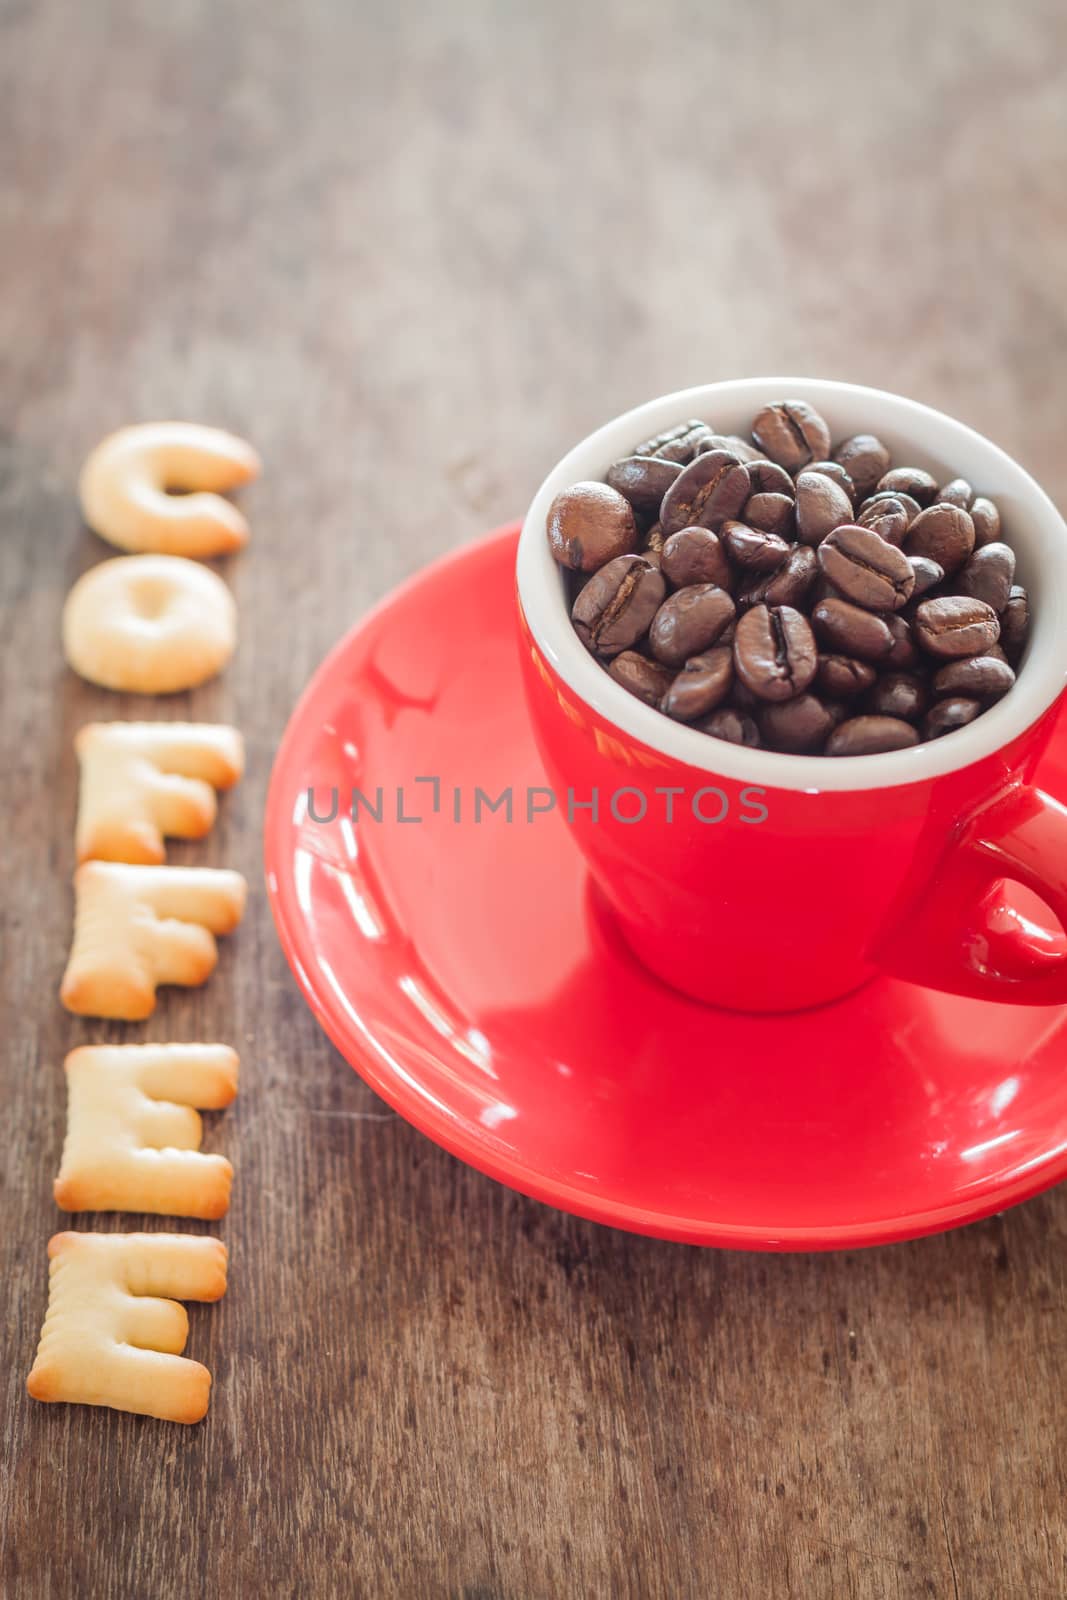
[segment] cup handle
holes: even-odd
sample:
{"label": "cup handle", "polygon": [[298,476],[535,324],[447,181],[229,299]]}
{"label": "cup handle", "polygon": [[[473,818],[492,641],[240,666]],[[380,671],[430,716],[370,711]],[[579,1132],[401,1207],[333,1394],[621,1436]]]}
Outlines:
{"label": "cup handle", "polygon": [[962,995],[1019,1004],[1052,1005],[1067,1003],[1067,939],[1030,922],[1007,903],[1000,882],[1012,878],[1040,896],[1067,931],[1067,809],[1038,788],[1015,787],[970,818],[949,848],[921,905],[906,918],[878,959],[883,969],[914,982]]}

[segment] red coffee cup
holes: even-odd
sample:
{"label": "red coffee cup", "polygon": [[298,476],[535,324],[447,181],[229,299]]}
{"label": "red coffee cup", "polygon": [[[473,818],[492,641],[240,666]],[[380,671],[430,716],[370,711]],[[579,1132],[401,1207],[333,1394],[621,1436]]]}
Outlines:
{"label": "red coffee cup", "polygon": [[[568,821],[600,892],[633,953],[660,978],[700,1000],[737,1009],[777,1012],[832,1001],[882,971],[957,994],[1036,1004],[1067,1002],[1067,958],[1060,940],[1043,936],[1013,913],[1003,882],[1013,879],[1038,895],[1067,928],[1067,809],[1030,783],[1067,680],[1067,526],[1038,484],[1004,452],[960,422],[910,400],[874,389],[808,379],[768,378],[714,384],[659,398],[601,427],[569,452],[541,485],[525,520],[519,547],[517,579],[525,685],[533,725],[559,810]],[[825,417],[835,442],[857,432],[873,432],[889,447],[895,464],[925,467],[942,481],[960,475],[997,504],[1032,606],[1031,638],[1015,685],[1006,697],[962,730],[908,750],[847,758],[793,756],[730,745],[665,717],[627,692],[585,651],[570,623],[561,572],[550,556],[544,524],[555,494],[581,480],[597,479],[638,441],[693,416],[707,420],[717,432],[746,434],[752,417],[770,400],[804,398]]]}

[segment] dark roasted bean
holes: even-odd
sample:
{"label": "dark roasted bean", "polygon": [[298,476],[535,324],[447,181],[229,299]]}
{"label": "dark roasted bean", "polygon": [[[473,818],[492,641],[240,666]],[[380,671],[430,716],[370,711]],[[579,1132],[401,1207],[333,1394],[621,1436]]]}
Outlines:
{"label": "dark roasted bean", "polygon": [[759,724],[765,746],[786,753],[816,753],[836,725],[842,720],[844,714],[840,705],[826,703],[810,693],[804,693],[791,700],[768,704],[760,713]]}
{"label": "dark roasted bean", "polygon": [[832,479],[838,486],[842,488],[849,498],[850,506],[854,506],[857,498],[857,491],[854,481],[843,465],[833,460],[818,460],[812,462],[802,470],[806,472],[817,472]]}
{"label": "dark roasted bean", "polygon": [[796,526],[798,539],[805,544],[816,546],[834,529],[853,520],[852,502],[843,488],[825,473],[805,470],[798,474],[796,481]]}
{"label": "dark roasted bean", "polygon": [[642,557],[630,554],[616,558],[598,570],[583,587],[574,604],[572,615],[579,636],[588,648],[604,656],[614,655],[630,648],[646,631],[663,599],[666,587],[662,575]]}
{"label": "dark roasted bean", "polygon": [[936,695],[956,695],[986,700],[1000,698],[1015,683],[1015,673],[1002,655],[998,656],[991,652],[986,654],[953,661],[938,670],[933,679],[932,688]]}
{"label": "dark roasted bean", "polygon": [[980,495],[974,499],[969,509],[975,531],[975,545],[979,547],[998,541],[1000,537],[1000,516],[996,505],[989,499]]}
{"label": "dark roasted bean", "polygon": [[745,464],[759,460],[758,453],[749,441],[737,435],[729,435],[725,436],[711,433],[700,441],[696,454],[709,450],[722,450],[734,455]]}
{"label": "dark roasted bean", "polygon": [[875,669],[867,662],[839,654],[825,654],[820,656],[815,686],[832,700],[849,700],[870,689],[876,681],[877,675]]}
{"label": "dark roasted bean", "polygon": [[738,603],[743,607],[764,603],[768,605],[799,607],[808,594],[817,575],[818,569],[815,551],[808,546],[794,545],[780,567],[738,596]]}
{"label": "dark roasted bean", "polygon": [[776,463],[758,456],[747,464],[752,494],[783,494],[792,498],[794,494],[793,480],[788,472]]}
{"label": "dark roasted bean", "polygon": [[697,583],[710,583],[726,588],[731,582],[730,566],[718,535],[703,527],[689,527],[672,534],[662,545],[661,569],[669,582],[677,588]]}
{"label": "dark roasted bean", "polygon": [[907,559],[899,549],[885,541],[872,529],[847,524],[837,528],[824,539],[817,552],[820,568],[840,592],[849,600],[870,610],[897,610],[907,602],[914,588],[915,575]]}
{"label": "dark roasted bean", "polygon": [[865,703],[865,708],[868,713],[899,718],[911,722],[917,721],[925,711],[929,696],[924,680],[914,674],[902,673],[886,673],[876,682]]}
{"label": "dark roasted bean", "polygon": [[908,556],[908,560],[916,577],[911,599],[916,600],[940,583],[944,577],[944,572],[938,563],[924,556]]}
{"label": "dark roasted bean", "polygon": [[890,470],[878,481],[877,492],[902,493],[909,496],[922,507],[930,504],[937,493],[938,485],[932,475],[922,469],[911,467],[903,467]]}
{"label": "dark roasted bean", "polygon": [[892,647],[893,639],[885,620],[862,608],[844,600],[826,599],[816,605],[812,614],[812,623],[817,637],[832,653],[845,655],[868,661],[879,661],[887,657]]}
{"label": "dark roasted bean", "polygon": [[655,456],[684,465],[693,460],[698,445],[712,432],[707,425],[698,419],[690,419],[636,445],[632,453],[636,456]]}
{"label": "dark roasted bean", "polygon": [[1012,588],[1007,604],[1000,616],[1000,642],[1010,663],[1017,669],[1029,635],[1030,619],[1029,603],[1026,589],[1017,585]]}
{"label": "dark roasted bean", "polygon": [[683,469],[679,464],[657,457],[633,456],[614,462],[606,474],[606,482],[627,500],[637,512],[655,516],[665,493]]}
{"label": "dark roasted bean", "polygon": [[932,505],[921,513],[912,521],[905,538],[905,547],[908,555],[923,555],[939,563],[947,576],[951,576],[967,562],[974,548],[975,539],[973,522],[968,512],[949,504]]}
{"label": "dark roasted bean", "polygon": [[915,644],[910,623],[902,614],[891,614],[884,617],[892,640],[892,646],[882,665],[896,671],[908,671],[919,662],[920,656]]}
{"label": "dark roasted bean", "polygon": [[935,503],[945,503],[955,505],[961,509],[966,510],[970,509],[974,496],[973,488],[967,480],[960,476],[949,481],[940,489],[935,497]]}
{"label": "dark roasted bean", "polygon": [[792,497],[776,493],[760,493],[751,496],[746,503],[743,513],[745,521],[752,527],[790,539],[794,536],[796,507]]}
{"label": "dark roasted bean", "polygon": [[608,668],[610,675],[633,695],[648,705],[657,706],[670,687],[673,677],[672,671],[662,664],[630,650],[625,650],[612,659]]}
{"label": "dark roasted bean", "polygon": [[747,571],[758,574],[771,572],[780,567],[790,550],[789,544],[775,534],[751,527],[740,521],[727,521],[721,528],[721,539],[731,560]]}
{"label": "dark roasted bean", "polygon": [[992,542],[977,549],[956,576],[954,587],[961,593],[984,601],[998,613],[1002,612],[1007,604],[1013,585],[1015,570],[1015,555],[1011,548],[1003,542]]}
{"label": "dark roasted bean", "polygon": [[953,697],[937,701],[926,715],[921,729],[925,740],[934,740],[970,723],[979,715],[983,708],[980,700],[964,697]]}
{"label": "dark roasted bean", "polygon": [[898,718],[875,715],[864,715],[842,722],[830,735],[825,748],[825,755],[840,757],[883,753],[912,747],[919,742],[919,734],[911,724]]}
{"label": "dark roasted bean", "polygon": [[897,546],[902,545],[910,522],[910,516],[903,503],[896,497],[888,497],[867,502],[856,518],[857,525],[870,528],[888,543]]}
{"label": "dark roasted bean", "polygon": [[698,525],[717,530],[725,520],[739,516],[751,489],[747,472],[737,458],[725,452],[713,450],[697,456],[668,489],[660,509],[660,519],[666,537],[684,527]]}
{"label": "dark roasted bean", "polygon": [[733,667],[732,648],[728,645],[716,647],[700,655],[690,658],[676,675],[663,696],[660,709],[667,715],[677,720],[691,722],[707,715],[726,699],[733,682]]}
{"label": "dark roasted bean", "polygon": [[834,453],[834,460],[844,467],[854,482],[857,498],[861,499],[869,495],[890,466],[890,453],[876,436],[868,434],[857,434],[842,442]]}
{"label": "dark roasted bean", "polygon": [[984,602],[965,596],[951,595],[922,601],[916,609],[914,624],[916,638],[925,650],[938,658],[949,659],[983,654],[988,647],[997,642],[1000,630],[996,613]]}
{"label": "dark roasted bean", "polygon": [[628,501],[603,482],[580,482],[556,496],[549,510],[547,521],[548,540],[553,557],[560,565],[583,572],[593,572],[615,558],[635,551],[638,535],[633,511]]}
{"label": "dark roasted bean", "polygon": [[791,471],[814,459],[821,459],[830,452],[830,435],[826,423],[815,409],[803,400],[786,400],[765,406],[754,419],[752,433],[755,443],[768,458]]}
{"label": "dark roasted bean", "polygon": [[903,510],[909,526],[921,509],[917,502],[905,492],[877,491],[861,503],[856,520],[862,525],[866,525],[864,515],[874,506],[890,503],[895,509]]}
{"label": "dark roasted bean", "polygon": [[730,743],[751,748],[759,748],[760,742],[759,731],[753,718],[732,708],[716,710],[698,725],[703,732]]}
{"label": "dark roasted bean", "polygon": [[735,618],[734,601],[724,589],[711,583],[690,585],[677,591],[662,602],[651,623],[649,640],[652,651],[657,659],[671,666],[680,667],[688,658],[702,653],[711,647]]}
{"label": "dark roasted bean", "polygon": [[737,622],[734,643],[734,663],[738,675],[751,692],[764,700],[781,700],[790,698],[804,691],[813,679],[817,664],[816,646],[808,620],[794,608],[759,605],[744,613]]}

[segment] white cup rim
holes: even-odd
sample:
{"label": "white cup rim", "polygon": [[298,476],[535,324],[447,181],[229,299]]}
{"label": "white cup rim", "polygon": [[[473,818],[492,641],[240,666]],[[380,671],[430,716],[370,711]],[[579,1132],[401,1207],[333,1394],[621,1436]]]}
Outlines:
{"label": "white cup rim", "polygon": [[[523,525],[516,561],[519,602],[533,637],[546,659],[579,701],[650,749],[695,769],[739,782],[802,792],[879,789],[922,782],[967,767],[991,755],[1023,733],[1052,705],[1067,683],[1067,525],[1038,483],[1007,453],[968,426],[923,404],[879,389],[794,376],[734,380],[695,387],[659,397],[613,419],[576,444],[549,473],[535,495]],[[794,397],[808,401],[826,417],[835,442],[857,431],[878,434],[893,450],[895,464],[924,466],[943,479],[962,475],[1001,509],[1004,537],[1016,552],[1019,578],[1030,588],[1032,607],[1031,637],[1017,683],[1006,696],[969,725],[943,738],[905,750],[858,757],[796,756],[732,745],[672,720],[638,700],[608,675],[579,642],[567,612],[561,572],[550,554],[546,534],[547,512],[557,493],[579,481],[602,478],[610,462],[628,453],[637,441],[691,417],[702,417],[723,434],[746,432],[751,417],[768,401]],[[1040,564],[1040,584],[1032,582]]]}

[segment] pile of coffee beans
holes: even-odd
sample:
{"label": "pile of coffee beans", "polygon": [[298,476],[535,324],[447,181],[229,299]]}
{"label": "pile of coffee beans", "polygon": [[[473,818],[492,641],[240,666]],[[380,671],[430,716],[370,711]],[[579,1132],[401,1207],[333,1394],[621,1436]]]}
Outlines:
{"label": "pile of coffee beans", "polygon": [[625,689],[666,715],[733,743],[797,754],[860,755],[906,748],[964,727],[1010,690],[1026,643],[1030,611],[995,504],[958,476],[941,485],[922,468],[893,465],[888,449],[872,434],[855,434],[833,448],[827,423],[807,402],[788,399],[766,405],[752,421],[751,442],[693,419],[643,442],[609,468],[604,482],[581,482],[557,495],[547,517],[547,534],[553,557],[569,574],[572,623],[583,643]]}

